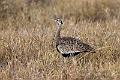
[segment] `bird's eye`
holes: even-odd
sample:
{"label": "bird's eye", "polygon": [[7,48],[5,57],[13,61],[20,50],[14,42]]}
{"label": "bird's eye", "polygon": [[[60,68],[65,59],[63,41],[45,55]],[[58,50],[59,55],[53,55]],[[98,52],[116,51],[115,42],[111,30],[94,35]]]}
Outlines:
{"label": "bird's eye", "polygon": [[56,20],[59,21],[59,19]]}

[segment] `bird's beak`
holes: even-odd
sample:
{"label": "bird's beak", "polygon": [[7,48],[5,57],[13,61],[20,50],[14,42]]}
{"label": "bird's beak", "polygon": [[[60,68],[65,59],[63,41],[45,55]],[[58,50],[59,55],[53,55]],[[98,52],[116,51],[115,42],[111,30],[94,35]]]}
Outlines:
{"label": "bird's beak", "polygon": [[56,22],[56,19],[54,18],[50,18],[53,20]]}

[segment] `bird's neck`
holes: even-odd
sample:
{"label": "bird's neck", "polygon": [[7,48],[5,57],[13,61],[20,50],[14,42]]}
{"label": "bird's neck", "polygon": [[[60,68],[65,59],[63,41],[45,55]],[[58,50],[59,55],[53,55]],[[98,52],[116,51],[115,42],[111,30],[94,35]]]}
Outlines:
{"label": "bird's neck", "polygon": [[61,37],[60,36],[61,27],[60,25],[57,29],[56,36],[55,35],[56,40],[56,44],[57,46]]}

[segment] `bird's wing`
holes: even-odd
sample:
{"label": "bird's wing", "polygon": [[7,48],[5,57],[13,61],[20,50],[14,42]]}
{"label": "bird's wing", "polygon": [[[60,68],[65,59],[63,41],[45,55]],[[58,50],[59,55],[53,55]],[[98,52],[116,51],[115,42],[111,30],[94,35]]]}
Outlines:
{"label": "bird's wing", "polygon": [[75,53],[88,52],[92,51],[94,49],[92,47],[87,44],[86,44],[79,40],[74,38],[68,37],[69,38],[63,37],[65,38],[61,38],[60,42],[59,40],[59,45],[57,47],[58,50],[63,54]]}
{"label": "bird's wing", "polygon": [[78,50],[73,49],[72,45],[70,48],[70,45],[58,45],[57,48],[60,52],[60,53],[65,54],[76,53],[80,53],[80,51]]}

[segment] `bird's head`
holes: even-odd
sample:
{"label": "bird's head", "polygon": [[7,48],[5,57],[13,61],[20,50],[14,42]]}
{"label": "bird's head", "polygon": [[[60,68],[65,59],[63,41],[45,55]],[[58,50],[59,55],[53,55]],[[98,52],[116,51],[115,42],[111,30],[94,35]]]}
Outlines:
{"label": "bird's head", "polygon": [[63,22],[60,18],[55,18],[57,19],[51,19],[55,21],[58,26],[62,26]]}

